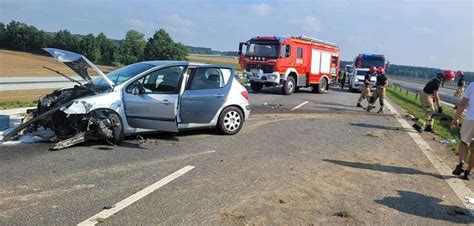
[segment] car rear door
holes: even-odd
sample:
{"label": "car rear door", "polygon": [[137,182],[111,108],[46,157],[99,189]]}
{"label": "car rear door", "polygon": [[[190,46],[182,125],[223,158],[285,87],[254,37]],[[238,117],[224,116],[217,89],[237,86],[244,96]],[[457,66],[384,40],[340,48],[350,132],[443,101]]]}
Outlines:
{"label": "car rear door", "polygon": [[177,119],[177,113],[180,87],[182,83],[183,73],[186,69],[186,66],[183,65],[179,66],[173,66],[159,69],[141,77],[133,81],[125,88],[123,93],[126,118],[129,125],[136,128],[144,128],[159,131],[178,132]]}
{"label": "car rear door", "polygon": [[229,93],[234,76],[233,69],[222,67],[211,67],[213,66],[206,67],[200,66],[192,73],[181,98],[180,114],[182,123],[208,123],[212,120],[226,100]]}

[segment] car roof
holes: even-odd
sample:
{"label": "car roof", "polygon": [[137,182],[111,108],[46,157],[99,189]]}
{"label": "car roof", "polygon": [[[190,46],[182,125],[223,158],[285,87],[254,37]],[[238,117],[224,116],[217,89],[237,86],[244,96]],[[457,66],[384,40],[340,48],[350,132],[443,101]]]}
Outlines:
{"label": "car roof", "polygon": [[155,66],[159,66],[178,65],[182,65],[199,66],[221,67],[224,68],[233,68],[232,66],[213,64],[209,64],[196,62],[182,61],[161,61],[157,60],[159,61],[143,61],[138,63],[142,63],[149,64]]}

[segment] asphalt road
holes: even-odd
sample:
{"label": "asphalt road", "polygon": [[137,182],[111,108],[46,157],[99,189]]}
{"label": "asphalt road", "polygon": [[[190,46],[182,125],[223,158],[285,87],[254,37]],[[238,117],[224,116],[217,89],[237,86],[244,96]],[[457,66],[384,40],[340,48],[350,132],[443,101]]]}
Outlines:
{"label": "asphalt road", "polygon": [[[251,118],[237,136],[218,136],[212,129],[181,133],[177,137],[170,134],[157,134],[129,137],[122,146],[114,147],[96,141],[59,151],[48,151],[54,145],[50,143],[0,146],[0,225],[23,224],[48,225],[66,225],[77,224],[105,210],[117,208],[116,204],[186,166],[194,166],[191,170],[105,219],[96,219],[102,224],[112,225],[141,224],[145,225],[158,224],[168,225],[183,224],[332,224],[354,223],[359,224],[429,224],[474,223],[458,198],[389,111],[384,114],[368,113],[354,107],[359,94],[333,90],[321,96],[304,90],[291,96],[280,95],[278,89],[265,89],[262,93],[250,94],[253,111]],[[435,141],[430,141],[444,159],[451,164],[456,158]]]}
{"label": "asphalt road", "polygon": [[[452,104],[456,104],[460,101],[460,97],[454,97],[455,90],[446,88],[440,87],[439,92],[440,97],[442,101]],[[401,80],[391,79],[389,78],[391,83],[393,84],[397,84],[409,90],[414,91],[421,92],[426,84],[410,82]]]}

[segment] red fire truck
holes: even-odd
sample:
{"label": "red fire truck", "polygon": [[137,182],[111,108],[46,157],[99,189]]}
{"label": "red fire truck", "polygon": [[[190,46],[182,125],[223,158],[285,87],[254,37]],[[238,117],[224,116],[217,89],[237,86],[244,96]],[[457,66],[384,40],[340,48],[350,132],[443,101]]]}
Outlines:
{"label": "red fire truck", "polygon": [[272,36],[258,36],[239,44],[239,63],[243,72],[249,80],[253,91],[259,92],[264,87],[282,87],[283,94],[290,95],[301,87],[312,87],[313,92],[319,93],[323,93],[327,92],[330,82],[337,78],[339,67],[339,48],[337,44],[303,36],[287,38]]}

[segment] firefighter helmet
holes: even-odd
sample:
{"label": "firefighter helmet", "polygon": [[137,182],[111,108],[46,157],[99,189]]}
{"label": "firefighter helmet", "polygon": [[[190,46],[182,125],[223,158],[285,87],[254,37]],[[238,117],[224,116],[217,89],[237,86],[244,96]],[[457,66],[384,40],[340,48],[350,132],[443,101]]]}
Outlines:
{"label": "firefighter helmet", "polygon": [[370,72],[375,73],[376,69],[376,67],[375,66],[371,66],[369,69]]}
{"label": "firefighter helmet", "polygon": [[456,73],[460,76],[464,76],[464,72],[461,70],[460,70]]}
{"label": "firefighter helmet", "polygon": [[447,70],[443,72],[443,75],[444,79],[450,80],[454,80],[455,79],[455,75],[453,71],[451,70]]}
{"label": "firefighter helmet", "polygon": [[381,74],[385,74],[385,71],[383,67],[378,67],[377,70],[377,72]]}

